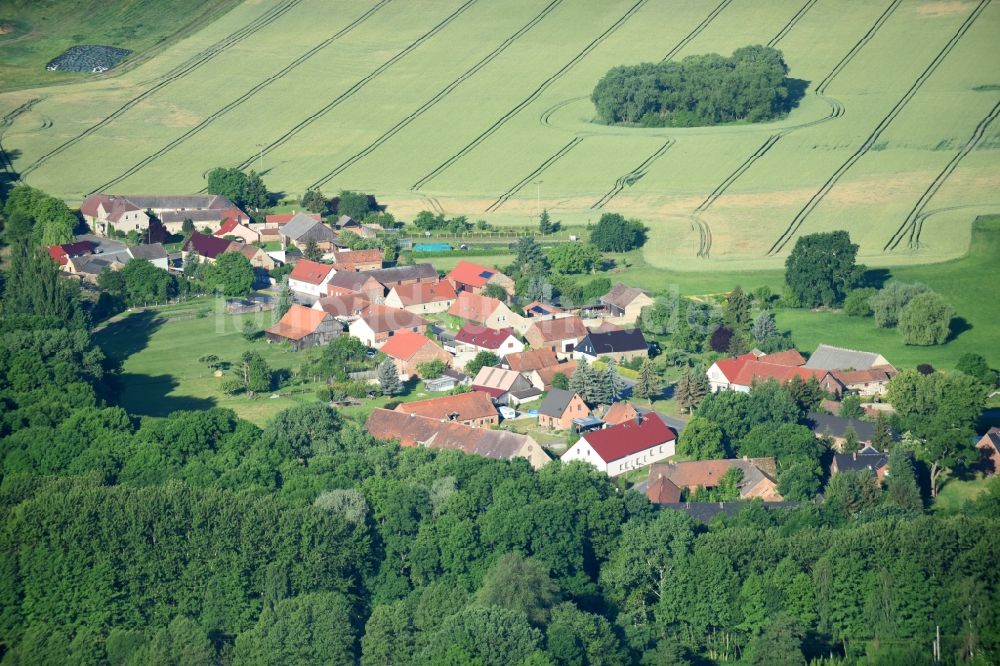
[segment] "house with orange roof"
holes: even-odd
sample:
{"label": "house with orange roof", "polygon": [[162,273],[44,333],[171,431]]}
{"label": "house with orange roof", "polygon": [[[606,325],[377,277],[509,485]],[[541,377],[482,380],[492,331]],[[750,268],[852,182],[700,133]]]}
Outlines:
{"label": "house with orange roof", "polygon": [[489,328],[498,329],[509,327],[513,328],[522,334],[530,326],[530,321],[514,313],[506,304],[495,298],[480,295],[465,291],[459,292],[456,299],[448,310],[448,314],[463,320]]}
{"label": "house with orange roof", "polygon": [[332,254],[331,258],[334,263],[334,268],[338,271],[371,271],[381,269],[383,264],[383,253],[381,249],[376,249],[356,250],[340,250],[336,251]]}
{"label": "house with orange roof", "polygon": [[297,294],[314,300],[326,295],[326,286],[335,273],[333,266],[318,262],[305,259],[301,259],[295,265],[289,276],[288,283],[289,289]]}
{"label": "house with orange roof", "polygon": [[709,490],[717,487],[728,472],[734,468],[740,469],[742,476],[737,486],[740,499],[760,499],[765,502],[779,502],[784,500],[778,491],[776,466],[773,458],[744,458],[738,459],[707,460],[671,463],[655,463],[650,468],[646,493],[650,500],[661,504],[681,501],[682,496],[703,489]]}
{"label": "house with orange roof", "polygon": [[299,212],[293,211],[291,213],[275,214],[267,215],[264,222],[268,225],[274,225],[276,226],[286,224],[299,215],[303,215],[317,222],[322,222],[322,215],[318,213]]}
{"label": "house with orange roof", "polygon": [[[735,357],[721,359],[714,363],[706,372],[712,392],[733,389],[745,365],[751,362],[757,362],[775,366],[794,368],[802,367],[806,361],[796,349],[787,351],[770,354],[765,354],[755,351]],[[810,374],[804,373],[802,378],[807,378]],[[792,375],[788,375],[784,380],[790,379]],[[767,373],[762,371],[762,376]],[[749,390],[749,384],[745,390]]]}
{"label": "house with orange roof", "polygon": [[382,345],[380,351],[394,361],[401,378],[408,379],[418,374],[418,365],[436,360],[442,361],[447,367],[453,358],[436,342],[425,335],[404,329],[397,332]]}
{"label": "house with orange roof", "polygon": [[342,326],[332,315],[294,303],[277,324],[265,330],[265,338],[270,342],[289,342],[297,350],[324,344],[337,337],[342,333]]}
{"label": "house with orange roof", "polygon": [[514,296],[514,284],[513,280],[498,270],[468,261],[462,260],[444,277],[450,282],[457,293],[467,292],[475,294],[481,294],[484,288],[489,284],[496,284],[505,290],[510,296]]}
{"label": "house with orange roof", "polygon": [[406,330],[423,335],[426,331],[428,321],[408,311],[372,303],[349,327],[350,334],[362,341],[365,345],[379,350],[389,339],[401,331]]}
{"label": "house with orange roof", "polygon": [[620,401],[611,405],[607,410],[602,418],[605,423],[609,425],[615,425],[636,419],[641,414],[629,401]]}
{"label": "house with orange roof", "polygon": [[796,377],[804,381],[815,379],[827,391],[836,393],[838,385],[831,377],[829,371],[798,367],[790,367],[758,361],[749,361],[743,364],[729,388],[731,390],[748,393],[754,384],[762,383],[773,380],[783,385]]}
{"label": "house with orange roof", "polygon": [[447,280],[429,283],[414,283],[394,286],[385,298],[386,305],[410,311],[419,314],[445,312],[453,305],[457,297],[453,287]]}
{"label": "house with orange roof", "polygon": [[576,369],[577,361],[573,360],[567,361],[536,369],[524,374],[534,388],[544,391],[550,390],[555,377],[560,374],[564,376],[568,379],[572,377]]}
{"label": "house with orange roof", "polygon": [[499,414],[490,397],[484,393],[475,391],[449,396],[445,396],[412,402],[402,403],[396,407],[396,411],[408,414],[414,414],[443,421],[456,422],[478,427],[488,427],[499,424]]}
{"label": "house with orange roof", "polygon": [[533,349],[548,349],[554,352],[561,358],[570,356],[576,347],[589,333],[581,318],[576,316],[551,319],[531,319],[531,324],[524,334],[525,338]]}
{"label": "house with orange roof", "polygon": [[538,369],[557,364],[558,359],[552,350],[544,349],[539,350],[529,350],[513,353],[506,354],[503,359],[502,365],[512,370],[525,374]]}
{"label": "house with orange roof", "polygon": [[261,240],[261,236],[260,232],[241,222],[238,217],[228,217],[222,224],[212,235],[233,240],[239,239],[246,243],[253,243]]}

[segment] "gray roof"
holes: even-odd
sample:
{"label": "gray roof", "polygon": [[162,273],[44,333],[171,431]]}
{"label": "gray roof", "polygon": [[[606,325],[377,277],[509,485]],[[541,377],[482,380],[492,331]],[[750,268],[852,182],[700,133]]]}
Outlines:
{"label": "gray roof", "polygon": [[223,209],[236,206],[233,202],[221,195],[127,195],[123,197],[136,206],[143,209],[164,210],[185,210],[189,211],[207,209]]}
{"label": "gray roof", "polygon": [[422,264],[407,265],[370,271],[365,272],[383,284],[403,282],[408,280],[429,279],[438,278],[438,273],[431,263],[420,263]]}
{"label": "gray roof", "polygon": [[190,219],[194,223],[216,223],[222,221],[222,209],[203,209],[201,210],[186,210],[178,211],[172,210],[162,212],[159,217],[162,223],[173,223],[182,222],[186,219]]}
{"label": "gray roof", "polygon": [[855,453],[841,454],[835,454],[834,457],[839,472],[858,471],[870,471],[874,473],[889,464],[889,452],[880,452],[870,446],[866,446],[862,450]]}
{"label": "gray roof", "polygon": [[101,273],[105,267],[109,267],[116,261],[126,264],[132,259],[131,255],[127,251],[93,255],[88,255],[79,257],[72,259],[76,272],[86,274],[97,275]]}
{"label": "gray roof", "polygon": [[571,391],[554,388],[549,391],[539,408],[539,413],[556,418],[561,418],[572,399],[576,394]]}
{"label": "gray roof", "polygon": [[843,418],[843,417],[815,412],[809,412],[808,417],[810,426],[815,433],[822,435],[827,433],[838,438],[843,438],[849,427],[853,427],[859,441],[868,442],[875,436],[875,428],[872,423]]}
{"label": "gray roof", "polygon": [[[727,517],[733,516],[751,505],[751,501],[740,500],[727,502],[690,502],[666,503],[659,506],[687,513],[692,519],[706,524],[719,513],[724,513]],[[802,502],[764,502],[760,503],[762,507],[769,510],[774,509],[794,509],[800,507]]]}
{"label": "gray roof", "polygon": [[[287,223],[278,229],[280,234],[294,240],[298,240],[311,230],[318,225],[327,228],[322,223],[317,221],[308,215],[303,213],[298,213]],[[330,229],[330,239],[335,234]]]}
{"label": "gray roof", "polygon": [[168,254],[162,244],[158,243],[152,244],[140,245],[129,248],[132,257],[138,259],[145,259],[150,261],[167,258]]}
{"label": "gray roof", "polygon": [[371,277],[369,274],[365,273],[349,271],[339,271],[332,277],[328,283],[331,286],[357,291],[361,289],[364,285]]}
{"label": "gray roof", "polygon": [[809,358],[804,367],[812,369],[832,370],[863,369],[871,368],[881,362],[879,354],[829,346],[821,343]]}
{"label": "gray roof", "polygon": [[601,297],[600,301],[603,303],[614,305],[624,310],[634,299],[640,295],[644,295],[649,296],[649,293],[644,290],[626,285],[618,282],[608,293]]}

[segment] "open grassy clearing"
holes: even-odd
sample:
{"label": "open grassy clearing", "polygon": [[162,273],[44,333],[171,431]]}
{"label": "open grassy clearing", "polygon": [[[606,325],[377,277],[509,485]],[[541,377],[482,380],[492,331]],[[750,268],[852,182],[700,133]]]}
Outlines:
{"label": "open grassy clearing", "polygon": [[[498,224],[528,224],[540,204],[567,224],[584,225],[605,209],[640,216],[654,229],[644,256],[649,265],[679,271],[776,269],[798,233],[835,228],[849,228],[870,265],[900,265],[954,258],[965,252],[971,216],[1000,209],[1000,124],[987,123],[976,144],[942,180],[939,176],[997,103],[1000,9],[995,3],[892,0],[870,3],[725,0],[707,5],[626,0],[595,4],[548,0],[517,0],[500,5],[479,0],[438,2],[278,0],[240,5],[211,26],[123,76],[92,83],[0,96],[4,112],[37,97],[40,101],[13,120],[3,139],[29,182],[74,200],[104,184],[120,192],[199,190],[206,170],[220,164],[257,165],[258,148],[263,147],[267,183],[276,190],[292,195],[317,182],[329,193],[345,187],[373,191],[403,217],[428,207],[432,196],[448,214],[466,214]],[[684,129],[628,129],[595,124],[588,96],[596,80],[612,65],[731,50],[747,43],[772,43],[784,50],[793,77],[810,83],[800,106],[786,118],[766,124]],[[919,246],[882,249],[937,178],[938,184],[920,211],[932,214],[919,229]],[[256,24],[280,6],[285,9],[252,35],[202,62],[195,57],[225,35]],[[774,257],[766,253],[791,224],[792,232]],[[979,207],[965,215],[937,211],[971,203]],[[815,207],[796,217],[818,193]]]}
{"label": "open grassy clearing", "polygon": [[970,480],[954,479],[949,479],[940,491],[934,503],[933,511],[943,513],[959,513],[965,504],[973,500],[979,495],[986,490],[988,484],[992,479],[988,477],[978,477]]}

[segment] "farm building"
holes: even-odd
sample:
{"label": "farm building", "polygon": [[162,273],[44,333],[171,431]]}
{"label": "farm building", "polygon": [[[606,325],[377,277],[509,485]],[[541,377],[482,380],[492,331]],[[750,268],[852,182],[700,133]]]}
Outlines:
{"label": "farm building", "polygon": [[467,292],[475,294],[481,294],[484,288],[490,284],[498,285],[510,296],[514,296],[514,284],[513,280],[498,270],[470,262],[462,260],[446,275],[446,279],[451,283],[457,293]]}
{"label": "farm building", "polygon": [[469,292],[460,292],[454,302],[448,310],[448,314],[463,320],[489,328],[497,329],[511,327],[523,334],[530,322],[524,318],[516,314],[504,303],[498,299]]}
{"label": "farm building", "polygon": [[325,344],[342,333],[342,326],[332,315],[296,304],[293,304],[279,322],[265,331],[265,337],[270,342],[290,342],[295,349],[300,350],[319,345]]}
{"label": "farm building", "polygon": [[369,347],[379,349],[393,336],[400,331],[406,330],[423,335],[426,331],[427,321],[421,317],[409,312],[379,304],[371,304],[349,327],[350,334],[360,340]]}
{"label": "farm building", "polygon": [[439,359],[446,365],[450,364],[452,357],[439,345],[425,335],[407,330],[400,330],[387,340],[380,350],[384,354],[394,361],[401,377],[407,379],[418,374],[418,365]]}
{"label": "farm building", "polygon": [[561,456],[562,462],[584,461],[610,476],[617,476],[674,455],[676,435],[654,412],[636,419],[603,429],[586,433]]}
{"label": "farm building", "polygon": [[804,365],[811,369],[819,369],[831,371],[836,370],[864,370],[879,367],[887,367],[892,368],[891,364],[879,353],[859,351],[836,347],[820,343]]}
{"label": "farm building", "polygon": [[253,243],[261,240],[261,236],[260,232],[239,221],[236,217],[231,217],[221,224],[219,228],[212,235],[222,238],[240,239],[243,243]]}
{"label": "farm building", "polygon": [[490,397],[484,393],[474,391],[450,396],[446,396],[411,402],[403,403],[396,407],[396,411],[446,421],[457,422],[472,426],[483,427],[488,427],[499,424],[499,414]]}
{"label": "farm building", "polygon": [[447,311],[458,297],[448,281],[438,281],[399,285],[392,287],[385,299],[385,304],[419,314],[428,313],[437,313]]}
{"label": "farm building", "polygon": [[344,323],[348,323],[358,318],[372,303],[362,294],[353,293],[345,295],[326,296],[316,301],[312,308],[325,311]]}
{"label": "farm building", "polygon": [[534,370],[558,364],[558,359],[553,351],[545,349],[540,350],[529,350],[506,354],[503,359],[502,364],[505,367],[523,374],[527,374]]}
{"label": "farm building", "polygon": [[240,245],[228,240],[214,236],[193,232],[182,247],[182,256],[186,264],[190,256],[195,256],[200,263],[214,263],[221,254],[230,251],[236,251],[240,250]]}
{"label": "farm building", "polygon": [[334,252],[331,258],[337,271],[369,271],[382,269],[383,260],[382,250],[378,249],[369,249],[367,250],[339,250]]}
{"label": "farm building", "polygon": [[383,303],[385,294],[385,287],[368,273],[360,272],[337,272],[327,282],[326,289],[327,295],[360,294],[373,303]]}
{"label": "farm building", "polygon": [[570,360],[562,363],[558,363],[541,368],[525,373],[531,384],[536,388],[543,391],[551,389],[553,380],[559,373],[569,379],[574,373],[577,365],[576,361]]}
{"label": "farm building", "polygon": [[250,262],[253,267],[269,271],[275,268],[279,264],[268,253],[258,246],[249,244],[245,244],[239,250]]}
{"label": "farm building", "polygon": [[839,397],[845,393],[853,393],[863,396],[885,395],[890,381],[898,372],[891,366],[886,365],[858,370],[834,370],[829,373],[832,379],[836,382],[838,390],[832,392]]}
{"label": "farm building", "polygon": [[613,359],[619,363],[631,361],[631,359],[648,357],[648,345],[641,331],[637,329],[602,332],[591,332],[580,341],[573,353],[574,357],[578,359],[582,358],[592,362],[599,359]]}
{"label": "farm building", "polygon": [[[500,404],[517,404],[519,399],[514,393],[527,391],[535,388],[520,373],[500,368],[485,366],[479,370],[472,382],[472,389],[487,394]],[[536,397],[542,392],[538,391]]]}
{"label": "farm building", "polygon": [[111,230],[127,233],[132,230],[143,232],[149,229],[151,218],[147,211],[151,212],[171,234],[180,233],[185,219],[191,219],[199,229],[207,226],[212,232],[219,227],[224,220],[232,217],[241,222],[249,221],[249,217],[227,198],[220,195],[191,195],[169,196],[115,195],[97,193],[89,196],[81,203],[80,212],[89,227],[98,233],[105,235]]}
{"label": "farm building", "polygon": [[422,263],[381,269],[366,272],[373,278],[379,282],[387,290],[400,285],[435,282],[440,279],[437,271],[430,263]]}
{"label": "farm building", "polygon": [[299,213],[288,222],[279,228],[279,237],[283,249],[293,246],[303,250],[307,247],[310,241],[314,242],[320,250],[332,251],[335,245],[335,233],[331,228],[307,215]]}
{"label": "farm building", "polygon": [[142,259],[148,261],[157,267],[163,270],[168,270],[169,266],[169,255],[161,243],[153,243],[134,246],[127,249],[134,259]]}

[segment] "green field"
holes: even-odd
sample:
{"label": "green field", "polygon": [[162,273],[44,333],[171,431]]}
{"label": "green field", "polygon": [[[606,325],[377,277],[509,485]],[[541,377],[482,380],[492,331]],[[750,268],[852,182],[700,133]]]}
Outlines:
{"label": "green field", "polygon": [[[845,227],[862,246],[862,260],[875,267],[953,260],[965,253],[974,216],[1000,210],[1000,77],[1000,4],[982,0],[723,0],[706,3],[666,1],[466,0],[249,0],[124,75],[0,95],[0,115],[8,115],[3,139],[25,181],[76,202],[94,189],[125,193],[199,191],[207,170],[223,164],[259,168],[259,147],[268,186],[287,195],[317,184],[330,194],[346,187],[373,192],[402,218],[429,207],[501,224],[528,224],[540,206],[567,224],[584,225],[610,209],[643,218],[653,230],[643,261],[654,269],[707,273],[778,268],[798,234]],[[787,118],[765,124],[683,129],[638,129],[597,125],[588,94],[610,66],[732,50],[751,43],[772,44],[783,51],[792,77],[809,82],[805,98]]]}

